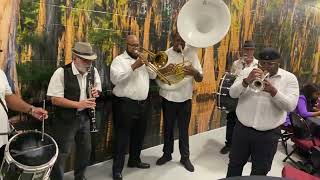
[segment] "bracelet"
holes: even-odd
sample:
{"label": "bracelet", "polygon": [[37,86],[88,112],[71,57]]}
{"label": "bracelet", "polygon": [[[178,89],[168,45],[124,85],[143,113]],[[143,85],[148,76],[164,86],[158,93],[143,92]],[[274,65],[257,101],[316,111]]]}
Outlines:
{"label": "bracelet", "polygon": [[27,113],[27,114],[32,115],[33,113],[33,111],[35,107],[32,105],[31,105]]}

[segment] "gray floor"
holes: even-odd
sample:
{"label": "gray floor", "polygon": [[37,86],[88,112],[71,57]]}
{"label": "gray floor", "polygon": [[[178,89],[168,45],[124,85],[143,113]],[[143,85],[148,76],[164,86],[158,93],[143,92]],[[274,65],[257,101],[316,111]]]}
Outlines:
{"label": "gray floor", "polygon": [[[142,160],[151,164],[151,168],[146,170],[128,168],[124,167],[123,176],[124,180],[174,180],[172,179],[181,180],[179,179],[188,180],[212,180],[222,178],[224,178],[226,174],[228,161],[228,155],[222,155],[218,152],[224,146],[225,132],[225,127],[224,127],[195,135],[190,137],[190,150],[191,154],[190,158],[195,167],[195,172],[192,173],[185,170],[179,163],[180,158],[178,146],[178,141],[175,141],[175,150],[172,161],[162,166],[156,166],[155,163],[158,158],[162,155],[162,145],[161,145],[147,149],[142,152]],[[111,173],[112,161],[109,160],[89,167],[86,174],[87,180],[111,180],[112,178]],[[285,157],[283,148],[279,142],[278,151],[275,156],[271,170],[268,175],[271,176],[281,176],[281,171],[284,164],[282,161]],[[244,169],[243,175],[250,175],[251,164],[248,162]],[[65,173],[65,180],[73,180],[73,172]]]}

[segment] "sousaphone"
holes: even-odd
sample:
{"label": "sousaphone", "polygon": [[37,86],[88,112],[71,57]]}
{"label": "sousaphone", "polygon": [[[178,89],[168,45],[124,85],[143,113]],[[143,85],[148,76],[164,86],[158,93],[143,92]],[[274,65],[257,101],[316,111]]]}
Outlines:
{"label": "sousaphone", "polygon": [[181,9],[178,15],[177,24],[177,28],[180,35],[184,40],[188,44],[195,47],[201,48],[205,48],[216,44],[221,41],[228,31],[230,27],[231,21],[231,17],[230,12],[227,5],[221,0],[189,0]]}
{"label": "sousaphone", "polygon": [[[221,0],[189,0],[182,8],[178,14],[177,25],[177,30],[181,37],[187,44],[196,48],[204,48],[215,45],[222,40],[227,33],[230,27],[231,23],[231,17],[229,9],[227,5]],[[175,69],[175,71],[166,75],[168,80],[174,79],[175,83],[170,86],[164,83],[158,82],[159,86],[165,89],[174,89],[185,84],[181,81],[187,82],[187,80],[182,73],[181,69],[183,69],[184,63],[180,63]]]}

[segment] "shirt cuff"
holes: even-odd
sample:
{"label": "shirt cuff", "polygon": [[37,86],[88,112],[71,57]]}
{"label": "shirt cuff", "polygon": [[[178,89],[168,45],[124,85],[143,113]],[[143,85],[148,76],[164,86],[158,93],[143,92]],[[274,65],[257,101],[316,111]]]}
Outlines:
{"label": "shirt cuff", "polygon": [[283,98],[284,100],[286,96],[281,92],[279,91],[277,91],[276,95],[272,97],[274,99],[272,100],[281,101]]}

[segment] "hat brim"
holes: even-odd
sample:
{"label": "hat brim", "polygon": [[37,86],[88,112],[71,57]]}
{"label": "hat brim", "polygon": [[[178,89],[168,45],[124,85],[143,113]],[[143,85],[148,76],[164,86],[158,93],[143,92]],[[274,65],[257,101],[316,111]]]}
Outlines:
{"label": "hat brim", "polygon": [[96,54],[90,55],[81,55],[77,53],[76,53],[73,51],[74,54],[79,57],[83,59],[89,60],[93,60],[92,61],[97,59],[97,55]]}
{"label": "hat brim", "polygon": [[255,49],[255,47],[243,47],[243,49]]}

